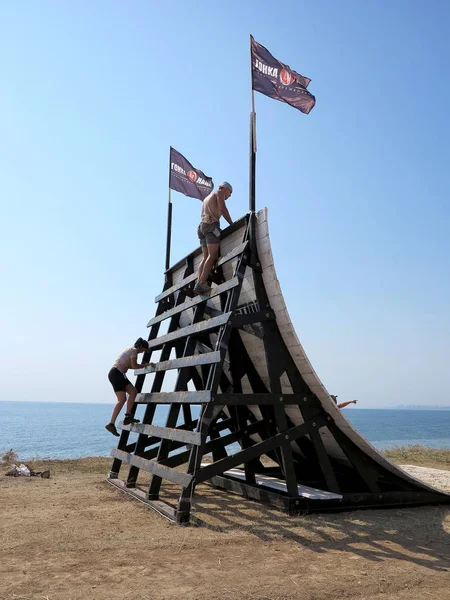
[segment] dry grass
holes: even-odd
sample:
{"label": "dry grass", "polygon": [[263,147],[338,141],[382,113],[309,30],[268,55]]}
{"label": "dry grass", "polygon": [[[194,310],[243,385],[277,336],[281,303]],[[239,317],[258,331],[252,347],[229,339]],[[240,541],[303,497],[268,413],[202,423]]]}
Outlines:
{"label": "dry grass", "polygon": [[10,448],[10,450],[3,453],[0,460],[0,464],[7,465],[18,462],[19,460],[18,456],[14,450]]}
{"label": "dry grass", "polygon": [[392,449],[384,451],[383,454],[392,461],[398,464],[410,464],[414,465],[440,469],[450,469],[450,449],[436,449],[420,445],[412,445],[414,446],[400,447],[396,447]]}

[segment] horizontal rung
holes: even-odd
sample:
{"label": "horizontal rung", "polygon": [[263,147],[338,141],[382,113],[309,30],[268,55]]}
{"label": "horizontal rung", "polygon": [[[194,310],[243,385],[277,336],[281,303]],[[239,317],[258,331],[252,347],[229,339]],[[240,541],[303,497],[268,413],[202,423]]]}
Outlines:
{"label": "horizontal rung", "polygon": [[221,294],[239,285],[239,279],[236,277],[216,287],[212,288],[210,295],[197,296],[184,302],[181,304],[155,317],[148,322],[147,327],[149,327],[153,325],[193,307],[197,305]]}
{"label": "horizontal rung", "polygon": [[304,395],[300,394],[266,393],[241,394],[226,393],[224,394],[215,394],[215,403],[218,405],[275,405],[297,405],[302,403],[304,399]]}
{"label": "horizontal rung", "polygon": [[178,471],[169,467],[164,466],[154,461],[145,459],[141,457],[116,449],[111,450],[111,456],[131,465],[182,486],[185,487],[189,486],[193,478],[192,475]]}
{"label": "horizontal rung", "polygon": [[[191,283],[197,279],[197,273],[193,273],[178,283],[172,286],[160,294],[155,298],[155,302],[159,302],[175,293],[177,291]],[[223,257],[220,258],[215,265],[215,267],[219,267],[243,253],[249,243],[247,241],[242,243],[237,246]]]}
{"label": "horizontal rung", "polygon": [[245,241],[237,246],[223,257],[219,258],[219,259],[215,265],[215,267],[219,267],[233,259],[243,253],[246,248],[248,244],[248,241]]}
{"label": "horizontal rung", "polygon": [[135,402],[139,404],[169,404],[173,403],[196,404],[204,404],[210,402],[211,398],[211,391],[180,391],[176,392],[141,393],[137,394]]}
{"label": "horizontal rung", "polygon": [[171,440],[194,445],[201,445],[201,434],[193,431],[176,429],[167,427],[157,426],[149,424],[138,423],[124,426],[122,422],[119,427],[137,433],[155,437],[162,439]]}
{"label": "horizontal rung", "polygon": [[197,279],[197,273],[193,273],[178,283],[172,286],[160,294],[155,298],[155,302],[159,302],[164,299],[170,296],[180,289],[191,283]]}
{"label": "horizontal rung", "polygon": [[217,363],[221,361],[221,356],[219,351],[214,351],[195,355],[156,363],[154,367],[146,367],[141,369],[137,369],[133,372],[136,375],[150,374],[155,372],[171,370]]}
{"label": "horizontal rung", "polygon": [[216,329],[226,324],[232,315],[232,312],[227,312],[220,316],[204,321],[199,322],[177,330],[150,341],[149,342],[148,348],[155,350],[161,348],[164,344],[178,340],[199,333],[210,330]]}

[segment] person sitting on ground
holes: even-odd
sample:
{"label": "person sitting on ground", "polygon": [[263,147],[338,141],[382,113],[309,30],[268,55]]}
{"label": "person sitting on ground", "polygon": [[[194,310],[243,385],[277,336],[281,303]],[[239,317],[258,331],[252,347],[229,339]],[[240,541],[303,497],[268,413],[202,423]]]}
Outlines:
{"label": "person sitting on ground", "polygon": [[113,410],[111,420],[105,427],[110,433],[119,437],[115,422],[126,400],[127,402],[126,411],[123,423],[125,425],[139,422],[139,420],[132,417],[131,412],[137,393],[136,389],[126,376],[128,369],[134,369],[143,368],[149,366],[154,367],[154,362],[137,364],[137,356],[147,350],[149,346],[148,342],[142,338],[138,338],[133,347],[128,347],[120,353],[108,374],[108,378],[112,386],[117,397],[117,402]]}
{"label": "person sitting on ground", "polygon": [[353,404],[357,404],[357,400],[353,400],[344,402],[339,404],[337,402],[337,395],[330,395],[330,396],[336,405],[338,409],[340,409],[344,408],[349,405]]}
{"label": "person sitting on ground", "polygon": [[198,227],[197,231],[203,255],[198,272],[198,279],[193,291],[197,294],[210,293],[210,288],[206,282],[217,259],[220,246],[220,218],[223,216],[230,225],[233,223],[225,203],[232,194],[232,186],[226,181],[219,185],[218,190],[209,194],[202,202],[202,206],[201,221]]}

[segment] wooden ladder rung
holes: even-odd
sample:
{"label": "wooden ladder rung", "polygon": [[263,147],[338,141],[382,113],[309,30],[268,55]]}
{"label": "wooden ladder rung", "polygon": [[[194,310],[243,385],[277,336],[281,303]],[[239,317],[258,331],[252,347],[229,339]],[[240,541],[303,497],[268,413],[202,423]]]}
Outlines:
{"label": "wooden ladder rung", "polygon": [[211,391],[205,390],[207,391],[189,391],[167,392],[145,393],[141,393],[137,395],[135,402],[139,404],[170,404],[174,403],[193,404],[205,404],[211,401]]}
{"label": "wooden ladder rung", "polygon": [[239,279],[236,277],[229,281],[213,288],[212,289],[210,295],[197,296],[184,302],[181,304],[153,318],[148,322],[147,327],[150,327],[164,320],[204,302],[206,302],[211,298],[215,297],[239,285]]}
{"label": "wooden ladder rung", "polygon": [[155,461],[145,459],[141,457],[114,448],[111,452],[111,456],[131,465],[177,484],[185,488],[192,482],[193,476],[189,474],[181,472],[169,467],[160,464]]}
{"label": "wooden ladder rung", "polygon": [[153,340],[150,339],[148,348],[154,350],[161,348],[167,343],[176,341],[189,336],[219,328],[227,323],[233,312],[227,312],[220,316],[204,321],[199,322],[179,329],[171,333],[169,333]]}
{"label": "wooden ladder rung", "polygon": [[147,367],[134,370],[134,374],[139,375],[150,374],[156,372],[192,367],[217,363],[221,361],[220,351],[212,351],[181,358],[168,360],[169,361],[163,361],[156,363],[154,367]]}
{"label": "wooden ladder rung", "polygon": [[181,442],[187,444],[196,445],[200,445],[202,437],[200,433],[187,430],[184,430],[148,424],[138,423],[127,425],[120,423],[119,427],[133,432],[163,439]]}

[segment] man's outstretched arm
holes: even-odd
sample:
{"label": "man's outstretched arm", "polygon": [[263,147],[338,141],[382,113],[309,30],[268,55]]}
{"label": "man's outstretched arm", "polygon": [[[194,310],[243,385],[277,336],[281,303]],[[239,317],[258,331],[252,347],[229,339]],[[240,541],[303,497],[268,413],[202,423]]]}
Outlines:
{"label": "man's outstretched arm", "polygon": [[353,401],[349,401],[341,403],[337,405],[337,408],[341,409],[346,407],[347,406],[352,404],[356,404],[357,402],[357,400],[351,400]]}

